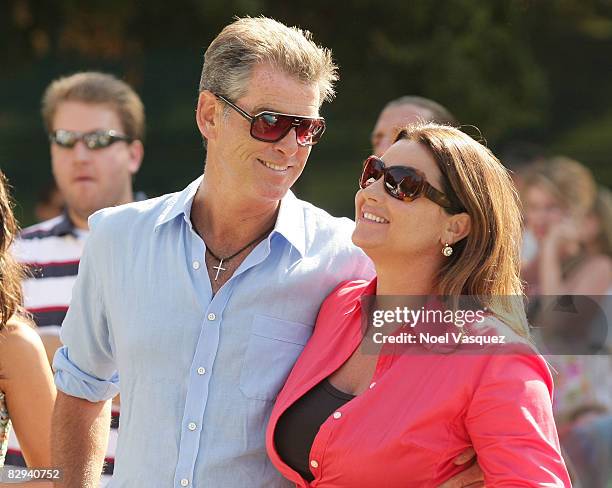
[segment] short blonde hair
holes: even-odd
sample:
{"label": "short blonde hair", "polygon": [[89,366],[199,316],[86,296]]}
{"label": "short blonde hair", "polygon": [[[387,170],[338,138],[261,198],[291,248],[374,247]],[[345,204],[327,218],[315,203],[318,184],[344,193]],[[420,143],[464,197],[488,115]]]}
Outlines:
{"label": "short blonde hair", "polygon": [[334,82],[338,80],[337,68],[332,59],[331,51],[316,44],[313,40],[311,32],[295,27],[289,27],[273,19],[264,17],[247,17],[238,19],[224,28],[206,50],[199,88],[200,92],[207,90],[235,100],[245,95],[252,70],[255,65],[262,63],[268,63],[288,75],[304,83],[318,83],[321,104],[325,101],[331,101],[334,96]]}
{"label": "short blonde hair", "polygon": [[128,84],[109,74],[97,72],[81,72],[55,80],[48,87],[43,95],[41,112],[46,129],[50,133],[53,129],[53,119],[60,103],[68,101],[73,101],[91,104],[98,104],[107,105],[115,111],[120,120],[125,135],[133,139],[143,140],[145,129],[145,120],[144,107],[140,98]]}

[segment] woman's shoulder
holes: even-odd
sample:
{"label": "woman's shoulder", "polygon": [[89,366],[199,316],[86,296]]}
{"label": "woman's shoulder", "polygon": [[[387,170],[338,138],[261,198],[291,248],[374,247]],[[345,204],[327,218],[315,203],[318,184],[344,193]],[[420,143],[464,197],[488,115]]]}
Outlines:
{"label": "woman's shoulder", "polygon": [[0,347],[4,347],[4,344],[17,347],[27,347],[32,344],[38,344],[40,339],[32,324],[27,319],[20,317],[12,317],[7,323],[5,327],[0,332]]}
{"label": "woman's shoulder", "polygon": [[492,313],[482,315],[482,320],[472,321],[468,327],[468,334],[480,335],[484,336],[499,337],[501,341],[492,343],[495,345],[507,345],[511,347],[524,346],[532,347],[528,338],[519,334],[505,322]]}
{"label": "woman's shoulder", "polygon": [[511,327],[499,318],[489,313],[481,323],[471,325],[468,335],[482,338],[480,351],[487,364],[487,368],[499,372],[510,381],[512,375],[527,376],[534,374],[544,380],[547,384],[552,382],[547,362],[540,353],[531,339],[519,334]]}
{"label": "woman's shoulder", "polygon": [[10,319],[0,333],[0,382],[4,382],[15,374],[19,372],[19,369],[39,359],[41,355],[45,355],[43,344],[37,332],[26,319],[15,317]]}

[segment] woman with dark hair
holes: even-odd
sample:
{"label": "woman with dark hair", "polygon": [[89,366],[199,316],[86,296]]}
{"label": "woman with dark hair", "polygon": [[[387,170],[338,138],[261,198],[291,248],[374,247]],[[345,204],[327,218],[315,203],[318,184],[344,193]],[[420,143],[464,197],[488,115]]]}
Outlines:
{"label": "woman with dark hair", "polygon": [[[314,332],[278,397],[268,426],[267,445],[270,458],[283,475],[300,487],[437,487],[466,468],[453,460],[471,446],[476,451],[486,486],[571,486],[561,454],[551,408],[552,380],[546,364],[529,343],[519,271],[519,248],[521,240],[521,217],[517,196],[508,173],[490,151],[457,129],[434,124],[417,125],[401,132],[382,158],[371,156],[365,162],[356,199],[356,226],[352,239],[374,262],[378,277],[370,282],[342,282],[322,304]],[[410,305],[420,318],[393,315],[397,300]],[[388,316],[392,331],[385,336],[376,320]],[[451,323],[439,318],[453,312]],[[470,311],[461,309],[468,298]]]}
{"label": "woman with dark hair", "polygon": [[[18,437],[22,451],[28,466],[49,468],[51,464],[50,449],[50,439],[51,417],[56,393],[50,367],[41,341],[21,307],[22,299],[21,285],[22,269],[10,254],[10,248],[17,232],[17,226],[13,215],[5,175],[0,170],[0,467],[4,464],[11,424]],[[38,482],[35,486],[44,487]]]}

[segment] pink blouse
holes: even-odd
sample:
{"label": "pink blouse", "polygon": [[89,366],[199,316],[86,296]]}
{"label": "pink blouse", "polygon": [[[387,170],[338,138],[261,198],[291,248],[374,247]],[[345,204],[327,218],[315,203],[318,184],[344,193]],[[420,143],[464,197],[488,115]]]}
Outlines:
{"label": "pink blouse", "polygon": [[[474,447],[488,487],[571,487],[570,480],[561,454],[551,408],[552,378],[543,358],[535,353],[517,354],[508,346],[493,346],[490,354],[392,354],[381,351],[370,387],[329,416],[318,431],[310,451],[309,463],[314,479],[310,484],[283,462],[274,447],[274,431],[280,417],[293,403],[346,362],[362,340],[360,297],[375,294],[377,281],[343,283],[322,304],[313,335],[299,358],[278,397],[268,426],[266,439],[269,456],[278,470],[298,487],[345,488],[370,487],[436,487],[468,466],[456,466],[452,461],[470,446]],[[494,327],[505,327],[490,316],[487,320]],[[509,348],[504,355],[497,348]]]}

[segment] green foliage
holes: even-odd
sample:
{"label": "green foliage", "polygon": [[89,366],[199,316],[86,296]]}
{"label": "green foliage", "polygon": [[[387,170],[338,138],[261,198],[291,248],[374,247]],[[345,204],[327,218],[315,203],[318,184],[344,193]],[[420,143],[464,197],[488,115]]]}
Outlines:
{"label": "green foliage", "polygon": [[37,107],[45,86],[56,76],[79,70],[98,69],[114,72],[134,85],[146,104],[148,125],[145,162],[135,185],[152,195],[175,190],[202,172],[204,154],[193,116],[203,52],[208,43],[236,15],[266,15],[313,31],[316,41],[331,48],[342,72],[336,101],[322,109],[330,125],[323,142],[313,151],[309,165],[297,188],[300,195],[337,213],[352,215],[352,200],[361,159],[369,153],[369,135],[381,107],[389,100],[409,93],[433,98],[449,108],[462,123],[478,126],[493,149],[518,140],[541,144],[549,153],[565,153],[589,165],[604,184],[612,185],[612,173],[607,164],[612,153],[612,74],[612,3],[601,0],[503,0],[492,2],[477,0],[395,0],[380,3],[373,0],[288,2],[279,0],[218,0],[136,1],[114,0],[36,2],[32,0],[13,0],[0,4],[0,142],[0,166],[10,175],[24,208],[26,224],[36,191],[50,176],[47,145]]}

